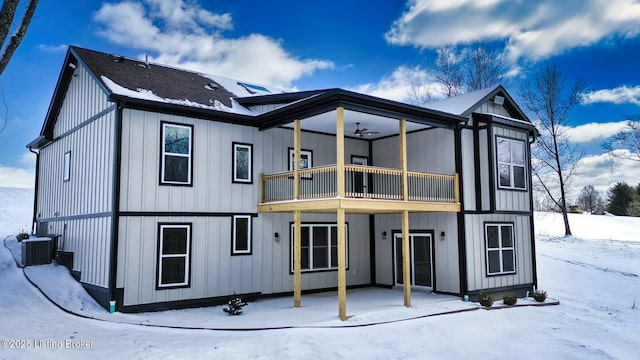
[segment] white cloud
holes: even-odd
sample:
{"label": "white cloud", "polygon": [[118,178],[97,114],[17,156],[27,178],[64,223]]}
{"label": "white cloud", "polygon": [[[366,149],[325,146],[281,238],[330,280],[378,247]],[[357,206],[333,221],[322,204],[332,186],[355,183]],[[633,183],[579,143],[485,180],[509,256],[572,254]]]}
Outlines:
{"label": "white cloud", "polygon": [[514,64],[523,59],[536,61],[545,59],[571,49],[579,47],[589,46],[603,40],[617,36],[629,38],[634,37],[640,33],[640,3],[633,0],[606,0],[560,1],[552,0],[528,1],[486,0],[482,1],[462,0],[408,0],[408,8],[402,16],[396,20],[385,36],[389,43],[400,45],[411,45],[421,48],[432,48],[440,46],[463,45],[487,41],[505,41],[505,51],[508,59]]}
{"label": "white cloud", "polygon": [[[636,186],[639,182],[640,176],[640,163],[636,161],[615,159],[615,165],[611,161],[609,154],[604,153],[585,157],[579,160],[577,164],[577,169],[579,176],[574,177],[571,186],[573,196],[576,196],[583,187],[587,185],[592,185],[605,196],[608,189],[613,186],[616,182],[623,181],[632,186]],[[616,150],[621,151],[629,152],[627,150]]]}
{"label": "white cloud", "polygon": [[192,1],[174,0],[145,0],[137,2],[125,0],[117,3],[105,3],[94,15],[94,21],[101,25],[97,33],[113,43],[151,52],[151,61],[188,68],[196,71],[246,80],[286,88],[290,88],[292,82],[319,69],[333,68],[333,62],[320,59],[300,59],[290,54],[284,49],[282,41],[259,34],[252,34],[238,38],[224,38],[223,32],[233,27],[231,14],[218,14],[208,11]]}
{"label": "white cloud", "polygon": [[55,45],[45,44],[40,44],[36,46],[39,49],[47,52],[62,53],[67,51],[68,45],[64,44]]}
{"label": "white cloud", "polygon": [[19,162],[24,164],[31,165],[35,166],[36,160],[36,155],[28,151],[26,151],[20,156],[19,161]]}
{"label": "white cloud", "polygon": [[435,81],[433,76],[419,66],[413,67],[400,66],[394,70],[391,74],[383,78],[376,83],[371,83],[360,85],[351,89],[354,91],[392,100],[401,101],[408,101],[412,86],[419,85],[423,85],[427,87],[436,94],[441,94],[443,90],[441,84]]}
{"label": "white cloud", "polygon": [[[584,186],[591,185],[606,199],[607,191],[618,182],[625,182],[631,186],[635,186],[639,183],[640,175],[640,163],[636,161],[615,159],[615,163],[611,163],[611,158],[608,153],[602,153],[583,157],[576,164],[576,172],[565,185],[567,193],[567,198],[570,204],[574,204],[577,200],[578,195]],[[555,174],[549,173],[542,176],[547,186],[559,197],[559,188]],[[540,192],[536,191],[536,196],[545,197]],[[539,181],[534,177],[534,187]],[[615,151],[628,152],[628,150],[617,150]]]}
{"label": "white cloud", "polygon": [[624,121],[604,123],[598,123],[594,122],[573,127],[563,127],[566,135],[572,143],[584,143],[596,140],[604,140],[625,129],[628,121]]}
{"label": "white cloud", "polygon": [[34,169],[29,169],[9,167],[4,166],[0,163],[0,187],[28,188],[33,188],[35,183],[35,173]]}
{"label": "white cloud", "polygon": [[585,105],[589,104],[598,103],[629,104],[633,104],[640,105],[640,85],[634,86],[629,86],[623,85],[612,89],[604,89],[582,94],[581,103]]}

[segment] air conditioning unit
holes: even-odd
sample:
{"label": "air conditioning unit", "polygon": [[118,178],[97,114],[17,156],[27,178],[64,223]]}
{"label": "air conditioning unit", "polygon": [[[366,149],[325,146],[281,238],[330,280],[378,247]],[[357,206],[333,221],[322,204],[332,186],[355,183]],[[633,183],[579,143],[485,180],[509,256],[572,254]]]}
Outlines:
{"label": "air conditioning unit", "polygon": [[53,242],[52,238],[39,237],[22,240],[22,265],[24,266],[48,264],[51,263],[53,250]]}

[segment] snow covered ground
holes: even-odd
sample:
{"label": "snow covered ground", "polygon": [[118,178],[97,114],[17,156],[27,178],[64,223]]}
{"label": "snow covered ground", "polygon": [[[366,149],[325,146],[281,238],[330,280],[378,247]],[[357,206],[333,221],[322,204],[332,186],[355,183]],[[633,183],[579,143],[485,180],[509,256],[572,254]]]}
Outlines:
{"label": "snow covered ground", "polygon": [[[562,238],[561,216],[540,213],[536,215],[538,280],[541,288],[560,301],[559,306],[521,307],[492,311],[479,310],[361,327],[341,328],[311,327],[256,331],[224,331],[159,328],[81,318],[67,313],[52,304],[29,282],[4,245],[0,246],[0,359],[84,359],[88,358],[167,359],[220,358],[226,359],[351,358],[396,359],[400,358],[459,359],[463,358],[484,359],[637,359],[640,349],[640,219],[572,214],[570,218],[575,238]],[[14,189],[0,188],[0,240],[29,226],[31,215],[31,196]],[[207,310],[192,310],[187,312],[177,311],[133,316],[137,320],[152,322],[161,317],[188,327],[191,315],[206,316]],[[253,315],[277,318],[277,313],[265,305],[249,304],[245,314],[224,320],[238,322],[251,320]],[[59,294],[67,304],[99,313],[90,303],[83,303],[84,294],[75,287]],[[29,277],[56,277],[61,267],[27,267]],[[385,314],[365,313],[358,316],[397,319],[406,315],[395,313],[399,309],[388,309]],[[311,316],[305,307],[313,298],[303,296],[303,308],[298,317]],[[420,309],[419,303],[416,309],[401,309],[400,313]],[[113,314],[122,320],[129,314]],[[469,306],[460,301],[455,308]],[[286,308],[287,302],[274,301]],[[6,347],[17,344],[19,349]]]}

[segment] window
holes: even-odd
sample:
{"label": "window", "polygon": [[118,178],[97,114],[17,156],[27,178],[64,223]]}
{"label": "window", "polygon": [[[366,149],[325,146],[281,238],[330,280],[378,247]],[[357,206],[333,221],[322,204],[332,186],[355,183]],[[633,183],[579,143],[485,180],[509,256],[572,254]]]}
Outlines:
{"label": "window", "polygon": [[[305,224],[301,226],[301,267],[302,271],[334,270],[338,268],[337,243],[337,224]],[[294,226],[292,223],[291,228],[291,270],[293,273],[293,262]],[[345,244],[347,253],[346,258],[346,266],[348,269],[348,224],[345,224]]]}
{"label": "window", "polygon": [[71,163],[70,165],[71,159],[71,151],[67,151],[64,155],[63,175],[63,181],[65,181],[65,182],[70,180],[70,174],[71,168],[70,170]]}
{"label": "window", "polygon": [[158,256],[157,267],[157,288],[188,287],[190,278],[191,223],[170,224],[166,223],[159,223],[159,230]]}
{"label": "window", "polygon": [[236,143],[234,141],[233,146],[233,183],[244,183],[251,184],[253,176],[252,173],[252,145],[248,144]]}
{"label": "window", "polygon": [[[312,150],[306,150],[302,149],[300,155],[299,170],[308,169],[313,166]],[[289,166],[288,171],[294,171],[295,157],[295,150],[292,148],[288,148],[288,162]],[[311,179],[312,175],[308,174],[306,175],[302,175],[301,178],[306,179]]]}
{"label": "window", "polygon": [[[299,169],[307,169],[312,167],[312,150],[301,150],[300,158],[300,162]],[[288,148],[289,166],[288,170],[293,172],[295,161],[295,150],[292,148]]]}
{"label": "window", "polygon": [[252,248],[252,230],[251,215],[234,215],[232,219],[232,255],[238,255],[251,254]]}
{"label": "window", "polygon": [[524,141],[497,137],[497,152],[499,188],[510,189],[526,189],[525,145]]}
{"label": "window", "polygon": [[486,258],[488,275],[498,275],[515,273],[515,256],[514,233],[514,228],[513,224],[485,224]]}
{"label": "window", "polygon": [[180,125],[163,122],[161,126],[161,155],[160,184],[181,185],[191,186],[192,176],[192,151],[193,145],[192,138],[193,126],[187,125]]}

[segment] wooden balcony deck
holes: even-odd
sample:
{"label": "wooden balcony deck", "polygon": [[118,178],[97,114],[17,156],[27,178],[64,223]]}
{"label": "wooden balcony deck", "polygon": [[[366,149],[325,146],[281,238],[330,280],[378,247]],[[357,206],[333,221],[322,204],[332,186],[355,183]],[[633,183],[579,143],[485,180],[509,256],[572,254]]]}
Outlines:
{"label": "wooden balcony deck", "polygon": [[[325,212],[333,212],[340,207],[351,213],[394,213],[406,210],[412,212],[430,212],[435,211],[460,212],[458,185],[458,174],[446,175],[407,171],[407,199],[404,198],[403,183],[403,174],[402,170],[377,167],[352,165],[344,165],[344,174],[337,176],[337,165],[331,165],[298,170],[299,182],[298,187],[294,186],[294,172],[290,171],[260,176],[260,190],[258,212],[288,212],[292,211]],[[338,181],[344,181],[344,196],[338,195]]]}

